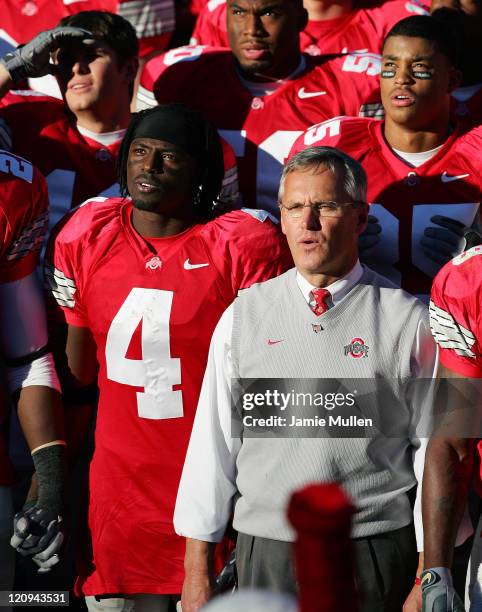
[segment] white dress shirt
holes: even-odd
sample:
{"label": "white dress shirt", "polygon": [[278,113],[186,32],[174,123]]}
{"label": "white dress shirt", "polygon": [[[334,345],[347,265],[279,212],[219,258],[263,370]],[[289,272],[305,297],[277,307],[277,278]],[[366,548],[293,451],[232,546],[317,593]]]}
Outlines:
{"label": "white dress shirt", "polygon": [[[356,263],[347,275],[337,280],[324,288],[330,292],[330,297],[328,300],[328,307],[330,308],[339,303],[359,281],[363,273],[363,268],[358,259]],[[311,299],[310,294],[312,290],[317,288],[308,281],[298,270],[296,276],[297,283],[307,303],[309,303]]]}

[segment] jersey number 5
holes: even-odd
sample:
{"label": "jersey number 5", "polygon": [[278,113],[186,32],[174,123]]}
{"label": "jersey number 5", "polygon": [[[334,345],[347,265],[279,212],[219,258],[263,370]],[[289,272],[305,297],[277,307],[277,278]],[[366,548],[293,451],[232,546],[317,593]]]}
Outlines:
{"label": "jersey number 5", "polygon": [[[160,419],[178,418],[183,416],[182,390],[173,390],[173,386],[181,383],[180,359],[171,357],[170,348],[169,325],[173,296],[173,292],[155,289],[133,288],[112,321],[108,333],[106,343],[106,366],[108,379],[122,384],[144,388],[143,392],[136,392],[139,418]],[[129,346],[139,324],[142,324],[142,359],[131,359],[126,357]]]}

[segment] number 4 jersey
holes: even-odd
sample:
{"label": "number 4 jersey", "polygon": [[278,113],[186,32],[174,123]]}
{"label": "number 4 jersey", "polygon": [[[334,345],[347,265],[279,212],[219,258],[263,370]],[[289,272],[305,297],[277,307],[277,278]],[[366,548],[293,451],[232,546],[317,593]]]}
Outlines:
{"label": "number 4 jersey", "polygon": [[360,162],[366,171],[368,179],[368,199],[371,213],[377,217],[382,227],[379,243],[365,261],[370,266],[406,290],[421,297],[429,297],[431,280],[440,267],[425,256],[420,243],[425,227],[434,225],[430,220],[433,215],[441,215],[455,219],[469,226],[478,218],[482,187],[480,168],[482,161],[482,127],[477,127],[470,130],[456,129],[433,157],[418,167],[413,167],[396,154],[386,142],[383,131],[383,123],[369,119],[342,117],[313,126],[296,141],[290,155],[312,145],[331,146],[339,148]]}
{"label": "number 4 jersey", "polygon": [[95,437],[95,452],[90,471],[89,524],[93,547],[92,566],[79,577],[79,589],[86,595],[109,593],[180,593],[183,580],[184,540],[174,533],[172,521],[176,496],[206,362],[211,335],[221,314],[242,288],[277,275],[292,265],[284,238],[264,211],[234,211],[170,237],[149,239],[150,247],[131,226],[132,201],[113,198],[90,200],[70,215],[51,241],[46,266],[46,280],[57,305],[57,313],[71,325],[89,327],[97,345],[100,396]]}

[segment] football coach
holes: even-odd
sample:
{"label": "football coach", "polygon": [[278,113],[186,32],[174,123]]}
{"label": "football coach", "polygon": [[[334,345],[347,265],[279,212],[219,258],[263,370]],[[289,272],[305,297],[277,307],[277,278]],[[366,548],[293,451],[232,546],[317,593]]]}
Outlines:
{"label": "football coach", "polygon": [[[221,539],[232,511],[237,532],[237,568],[240,588],[249,587],[296,593],[297,587],[291,557],[291,543],[295,535],[285,517],[288,500],[294,491],[309,482],[338,481],[357,507],[352,530],[356,559],[356,578],[363,612],[397,612],[411,610],[421,601],[420,586],[414,586],[418,561],[413,512],[407,493],[422,481],[424,447],[415,430],[423,414],[424,397],[414,379],[432,377],[436,366],[436,353],[424,304],[358,262],[358,239],[367,224],[366,175],[360,164],[342,152],[329,147],[310,147],[293,156],[284,168],[279,189],[280,221],[296,266],[276,279],[254,285],[241,293],[222,315],[213,335],[195,421],[179,489],[174,518],[176,533],[187,537],[182,612],[197,612],[212,594],[211,561],[213,545]],[[402,423],[403,435],[362,434],[343,437],[331,432],[330,436],[306,437],[306,427],[285,435],[250,435],[247,429],[233,436],[232,384],[234,380],[345,379],[389,379],[396,386],[386,409]]]}

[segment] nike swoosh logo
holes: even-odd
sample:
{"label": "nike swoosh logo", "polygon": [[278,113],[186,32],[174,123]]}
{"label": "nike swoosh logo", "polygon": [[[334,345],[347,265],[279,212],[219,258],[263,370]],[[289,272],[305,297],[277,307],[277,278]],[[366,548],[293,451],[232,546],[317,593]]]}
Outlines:
{"label": "nike swoosh logo", "polygon": [[284,341],[283,339],[279,340],[274,340],[268,339],[268,345],[273,345]]}
{"label": "nike swoosh logo", "polygon": [[67,6],[76,3],[81,2],[85,2],[88,0],[63,0],[63,4]]}
{"label": "nike swoosh logo", "polygon": [[324,91],[308,92],[306,92],[304,87],[302,87],[298,92],[298,94],[299,98],[304,99],[310,98],[322,95],[324,95],[328,92]]}
{"label": "nike swoosh logo", "polygon": [[465,174],[452,176],[448,175],[446,171],[445,170],[441,176],[441,180],[443,183],[447,183],[465,178],[469,176],[469,173]]}
{"label": "nike swoosh logo", "polygon": [[425,574],[421,582],[421,585],[422,587],[425,582],[430,582],[432,576],[430,572],[429,572]]}
{"label": "nike swoosh logo", "polygon": [[191,270],[201,268],[208,266],[209,266],[209,263],[193,264],[190,263],[189,258],[184,262],[184,269],[187,270]]}

